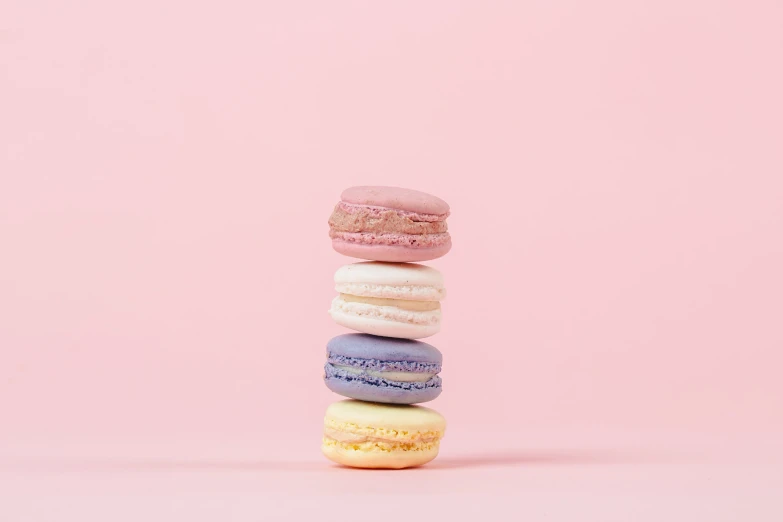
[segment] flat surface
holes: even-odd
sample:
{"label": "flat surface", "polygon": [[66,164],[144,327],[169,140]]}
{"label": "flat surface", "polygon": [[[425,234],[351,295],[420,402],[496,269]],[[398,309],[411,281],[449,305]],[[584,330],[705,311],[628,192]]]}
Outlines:
{"label": "flat surface", "polygon": [[462,520],[477,516],[495,517],[528,516],[533,520],[588,522],[658,522],[662,520],[778,522],[783,516],[783,454],[780,447],[754,441],[738,446],[693,440],[687,443],[659,440],[656,445],[638,443],[610,448],[596,439],[579,445],[554,442],[511,445],[503,440],[474,451],[457,451],[446,439],[440,457],[423,468],[400,471],[363,471],[337,467],[316,454],[318,442],[312,440],[299,457],[284,458],[299,440],[280,445],[276,456],[260,457],[261,448],[235,441],[215,441],[210,445],[188,442],[148,445],[92,443],[87,447],[60,448],[60,455],[0,458],[0,517],[4,522],[33,521],[217,520],[236,521],[279,520],[366,520],[366,512],[380,509]]}

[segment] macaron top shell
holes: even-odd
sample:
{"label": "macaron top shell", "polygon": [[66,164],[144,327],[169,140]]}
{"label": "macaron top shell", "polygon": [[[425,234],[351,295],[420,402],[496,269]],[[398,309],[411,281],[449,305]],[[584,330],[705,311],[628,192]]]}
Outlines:
{"label": "macaron top shell", "polygon": [[436,301],[445,298],[445,289],[443,275],[435,269],[427,266],[411,263],[391,263],[372,261],[374,262],[362,262],[346,265],[337,270],[334,277],[337,292],[355,295],[386,297],[394,297],[395,289],[399,290],[398,296],[413,300]]}
{"label": "macaron top shell", "polygon": [[405,188],[382,186],[356,186],[344,190],[341,196],[342,202],[358,205],[382,207],[418,213],[444,216],[449,214],[449,205],[440,198],[427,193]]}
{"label": "macaron top shell", "polygon": [[327,345],[327,350],[329,354],[352,358],[373,359],[382,361],[432,363],[442,364],[442,353],[435,347],[423,342],[405,339],[381,337],[367,334],[345,334],[332,338]]}
{"label": "macaron top shell", "polygon": [[446,428],[446,422],[444,417],[434,410],[420,406],[378,404],[352,400],[346,400],[331,404],[326,411],[325,422],[345,423],[367,428],[425,432],[438,432],[442,435]]}

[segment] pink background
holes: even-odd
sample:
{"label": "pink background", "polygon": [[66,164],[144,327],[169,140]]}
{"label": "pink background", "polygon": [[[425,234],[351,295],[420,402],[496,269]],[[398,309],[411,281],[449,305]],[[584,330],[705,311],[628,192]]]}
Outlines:
{"label": "pink background", "polygon": [[[333,519],[396,505],[424,515],[511,512],[549,520],[781,520],[783,481],[783,322],[783,5],[774,1],[277,2],[93,1],[0,3],[0,520]],[[353,184],[392,184],[432,192],[451,203],[454,250],[432,264],[445,273],[444,331],[428,340],[445,354],[444,394],[432,403],[451,423],[438,461],[415,471],[364,473],[332,467],[318,453],[323,410],[337,398],[321,384],[325,342],[344,331],[327,317],[334,270],[349,261],[330,250],[326,221],[342,189]]]}

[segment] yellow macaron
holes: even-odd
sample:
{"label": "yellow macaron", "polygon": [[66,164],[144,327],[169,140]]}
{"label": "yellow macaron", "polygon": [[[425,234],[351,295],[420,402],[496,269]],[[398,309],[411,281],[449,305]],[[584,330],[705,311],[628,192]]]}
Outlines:
{"label": "yellow macaron", "polygon": [[381,404],[350,400],[346,400],[329,405],[325,415],[322,451],[327,458],[342,465],[360,468],[378,468],[399,469],[422,465],[434,459],[438,453],[441,439],[445,434],[446,422],[444,417],[434,410],[419,406]]}

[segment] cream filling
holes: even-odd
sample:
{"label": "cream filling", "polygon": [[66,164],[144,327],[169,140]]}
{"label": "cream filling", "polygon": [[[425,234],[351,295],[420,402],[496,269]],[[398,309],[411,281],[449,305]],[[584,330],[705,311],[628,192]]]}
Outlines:
{"label": "cream filling", "polygon": [[355,453],[389,454],[401,452],[437,452],[439,449],[439,440],[435,440],[424,442],[390,442],[382,440],[354,441],[340,441],[325,435],[323,436],[322,448],[326,451],[336,451],[340,453],[352,454]]}
{"label": "cream filling", "polygon": [[360,374],[365,373],[371,376],[399,382],[426,382],[432,378],[436,374],[432,373],[396,372],[392,371],[384,372],[369,370],[365,370],[348,366],[340,365],[333,365],[334,367],[353,374]]}
{"label": "cream filling", "polygon": [[440,303],[436,301],[417,301],[359,296],[342,293],[339,296],[346,302],[351,302],[382,306],[391,306],[410,311],[432,311],[440,309]]}
{"label": "cream filling", "polygon": [[357,302],[347,302],[340,296],[336,296],[332,302],[330,310],[330,314],[343,314],[374,319],[418,325],[427,325],[434,326],[439,324],[441,320],[441,310],[439,309],[428,311],[415,311],[402,309],[394,306],[381,306]]}

